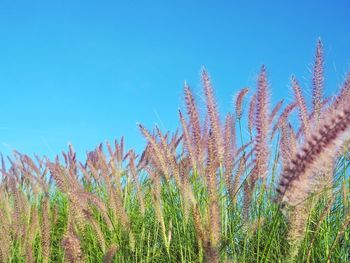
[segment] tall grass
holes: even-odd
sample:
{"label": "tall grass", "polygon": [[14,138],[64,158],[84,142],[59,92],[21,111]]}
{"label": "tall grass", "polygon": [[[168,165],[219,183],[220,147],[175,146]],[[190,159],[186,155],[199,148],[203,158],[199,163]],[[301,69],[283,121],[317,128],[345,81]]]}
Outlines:
{"label": "tall grass", "polygon": [[[262,67],[257,80],[256,92],[249,93],[249,87],[238,92],[233,105],[235,111],[221,118],[217,108],[213,87],[208,73],[203,69],[202,76],[207,113],[201,115],[190,87],[186,84],[184,88],[185,111],[178,111],[182,132],[163,132],[157,127],[151,130],[139,124],[140,131],[148,143],[140,156],[132,150],[124,150],[124,139],[100,146],[88,153],[84,163],[78,162],[73,147],[53,160],[37,157],[33,158],[17,152],[5,162],[2,157],[0,191],[0,262],[350,262],[350,211],[349,198],[350,181],[348,169],[350,162],[347,142],[350,138],[350,74],[337,95],[328,100],[323,97],[323,44],[318,40],[312,82],[312,108],[308,109],[306,101],[295,76],[291,84],[296,99],[283,108],[283,101],[270,105],[270,89],[266,67]],[[299,115],[299,123],[290,123],[289,118],[295,109]],[[250,100],[247,111],[242,106],[246,99]],[[247,130],[242,126],[247,122]]]}

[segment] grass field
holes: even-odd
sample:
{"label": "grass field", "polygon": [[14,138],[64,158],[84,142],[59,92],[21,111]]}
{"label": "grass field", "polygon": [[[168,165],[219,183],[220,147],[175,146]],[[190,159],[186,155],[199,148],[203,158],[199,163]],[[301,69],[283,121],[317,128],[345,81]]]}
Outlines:
{"label": "grass field", "polygon": [[[293,76],[291,86],[295,95],[294,101],[286,105],[283,101],[272,106],[270,102],[270,92],[266,70],[263,65],[258,77],[256,90],[245,88],[238,92],[234,101],[234,112],[227,114],[224,120],[219,116],[213,90],[208,73],[203,69],[202,77],[206,111],[201,113],[189,86],[184,87],[185,111],[179,111],[180,129],[175,132],[164,132],[156,127],[151,130],[139,124],[140,131],[147,141],[144,151],[139,154],[124,148],[124,139],[98,147],[87,154],[86,161],[79,162],[72,147],[54,160],[38,157],[32,157],[16,152],[6,161],[2,160],[0,184],[0,262],[350,262],[350,213],[349,198],[350,183],[348,167],[350,163],[348,144],[350,137],[350,74],[337,94],[330,98],[323,97],[323,57],[322,42],[317,44],[312,83],[312,101],[309,108],[297,79]],[[297,121],[290,121],[291,114],[298,116]],[[247,101],[247,108],[242,109],[243,101]]]}

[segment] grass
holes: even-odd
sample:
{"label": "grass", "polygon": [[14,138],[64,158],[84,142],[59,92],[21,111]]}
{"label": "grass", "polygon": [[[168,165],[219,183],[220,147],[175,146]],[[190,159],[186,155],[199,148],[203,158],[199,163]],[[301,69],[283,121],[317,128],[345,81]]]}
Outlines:
{"label": "grass", "polygon": [[[157,218],[152,199],[152,186],[150,180],[146,180],[141,184],[147,210],[143,218],[141,215],[139,205],[133,186],[130,182],[125,187],[131,189],[122,197],[131,223],[130,229],[134,236],[134,240],[130,239],[129,231],[127,231],[118,223],[109,231],[101,215],[97,209],[92,209],[93,215],[103,235],[103,241],[100,240],[93,227],[88,223],[78,231],[80,245],[84,253],[84,262],[102,262],[109,249],[114,243],[117,247],[113,262],[202,262],[204,255],[196,237],[195,223],[192,216],[185,217],[181,202],[181,197],[175,185],[164,183],[161,192],[162,212],[166,231],[163,237],[161,224]],[[242,207],[227,205],[222,211],[223,224],[221,229],[220,260],[234,262],[284,262],[288,256],[289,248],[287,238],[288,224],[276,203],[270,201],[269,193],[257,190],[258,194],[251,205],[252,209],[249,222],[242,220]],[[306,262],[310,250],[309,262],[321,262],[328,258],[333,243],[345,217],[344,210],[343,194],[340,190],[335,193],[335,202],[326,217],[319,223],[319,219],[326,208],[326,200],[322,199],[312,212],[308,221],[308,229],[298,255],[298,262]],[[68,213],[74,214],[70,207],[67,195],[53,190],[50,194],[50,210],[49,215],[51,223],[50,234],[51,243],[50,258],[51,262],[64,262],[64,251],[61,245],[61,241],[68,227]],[[331,259],[335,262],[348,262],[350,245],[349,232],[348,230],[343,237],[334,246]],[[26,248],[21,246],[20,242],[13,242],[9,262],[27,262],[23,253]],[[42,262],[41,254],[42,248],[40,241],[40,229],[37,229],[37,237],[32,244],[35,262]],[[91,186],[90,193],[100,192],[102,196],[107,190]],[[197,193],[202,201],[199,206],[206,207],[205,193]],[[38,197],[37,208],[33,204],[31,209],[38,209],[39,214],[41,209],[39,204],[42,197]],[[346,182],[349,188],[349,180],[341,179],[337,184]],[[228,199],[226,195],[221,195],[222,200]],[[108,203],[106,199],[101,199]],[[310,241],[313,240],[312,247]]]}
{"label": "grass", "polygon": [[[350,221],[350,179],[349,175],[350,155],[347,149],[350,126],[349,116],[350,92],[349,77],[337,98],[330,101],[322,98],[322,46],[319,42],[317,47],[313,91],[314,97],[312,110],[306,109],[300,89],[294,85],[297,102],[283,110],[280,105],[269,111],[268,84],[264,66],[259,76],[256,95],[252,96],[248,116],[249,134],[244,133],[242,103],[248,92],[246,88],[239,92],[235,102],[236,114],[228,114],[222,126],[208,74],[203,71],[203,81],[207,112],[203,122],[190,89],[185,85],[185,100],[188,120],[180,113],[182,133],[163,133],[156,127],[152,132],[140,125],[141,132],[147,140],[147,146],[140,156],[132,150],[125,150],[123,138],[112,145],[101,145],[89,153],[84,164],[77,161],[72,146],[62,157],[51,160],[37,157],[33,160],[28,156],[15,152],[8,169],[2,161],[0,185],[0,262],[258,262],[350,262],[350,231],[347,227]],[[299,110],[300,124],[289,125],[288,117],[294,107]],[[271,137],[272,130],[277,130],[276,136]]]}

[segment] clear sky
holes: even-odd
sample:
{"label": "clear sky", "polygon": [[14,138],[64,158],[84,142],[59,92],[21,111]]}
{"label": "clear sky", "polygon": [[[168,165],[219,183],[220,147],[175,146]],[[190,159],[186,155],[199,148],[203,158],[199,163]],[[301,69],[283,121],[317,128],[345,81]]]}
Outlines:
{"label": "clear sky", "polygon": [[174,130],[178,125],[177,108],[183,108],[182,88],[185,79],[200,99],[201,94],[200,70],[204,65],[211,75],[221,112],[232,111],[232,97],[241,88],[247,86],[255,88],[256,75],[262,63],[266,65],[270,79],[273,101],[285,97],[292,99],[289,84],[291,74],[295,73],[307,93],[311,84],[310,73],[317,38],[321,37],[325,46],[326,69],[326,93],[330,94],[338,89],[350,67],[350,1],[191,1],[88,1],[31,1],[0,0],[0,151],[7,155],[14,149],[30,154],[35,153],[53,156],[66,148],[71,141],[80,156],[100,143],[125,135],[127,146],[140,150],[145,142],[135,124],[139,122],[151,129],[157,123],[163,130]]}

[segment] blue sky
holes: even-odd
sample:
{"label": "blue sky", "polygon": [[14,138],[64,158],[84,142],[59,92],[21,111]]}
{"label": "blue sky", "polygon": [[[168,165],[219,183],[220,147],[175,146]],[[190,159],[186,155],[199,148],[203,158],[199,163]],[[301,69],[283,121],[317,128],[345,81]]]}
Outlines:
{"label": "blue sky", "polygon": [[262,63],[267,66],[272,92],[272,101],[282,98],[292,99],[289,85],[290,75],[295,73],[309,96],[310,72],[317,38],[321,37],[325,46],[326,69],[326,93],[330,94],[338,89],[350,67],[350,1],[271,1],[66,1],[28,1],[0,0],[0,152],[9,155],[14,148],[25,153],[53,156],[66,148],[70,141],[80,156],[100,143],[125,135],[127,146],[140,150],[145,142],[135,124],[139,122],[150,128],[157,124],[164,130],[174,130],[178,125],[177,108],[183,108],[182,86],[185,79],[200,99],[201,93],[200,70],[204,65],[211,75],[221,112],[232,111],[232,97],[240,88],[247,86],[255,89],[256,75]]}

